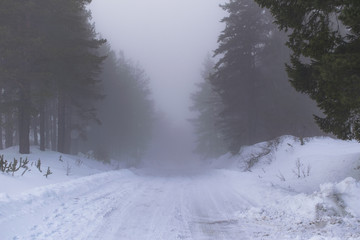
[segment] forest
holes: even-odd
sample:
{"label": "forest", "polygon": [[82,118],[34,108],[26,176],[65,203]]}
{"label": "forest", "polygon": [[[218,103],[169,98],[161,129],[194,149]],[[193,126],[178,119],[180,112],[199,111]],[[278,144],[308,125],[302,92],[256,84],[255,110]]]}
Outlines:
{"label": "forest", "polygon": [[148,78],[143,70],[124,56],[122,52],[114,53],[110,46],[96,31],[91,19],[91,13],[88,7],[89,1],[81,0],[59,0],[13,1],[0,2],[0,57],[0,149],[19,145],[19,152],[27,155],[30,151],[30,145],[38,145],[42,151],[49,149],[63,153],[74,153],[92,151],[95,157],[105,161],[116,155],[127,155],[139,157],[150,132],[153,110],[148,83]]}
{"label": "forest", "polygon": [[[233,154],[238,153],[241,147],[285,135],[304,137],[328,134],[344,139],[360,139],[358,114],[359,48],[358,3],[350,0],[330,3],[298,1],[232,0],[220,6],[227,15],[221,21],[225,27],[218,37],[218,47],[205,59],[200,81],[191,97],[194,116],[190,119],[197,141],[194,151],[205,158],[218,157],[229,151]],[[156,116],[147,74],[140,66],[127,58],[123,52],[114,52],[108,42],[97,32],[88,6],[91,1],[30,0],[20,1],[2,0],[0,8],[0,84],[0,149],[19,145],[19,152],[25,154],[30,152],[30,145],[38,145],[41,150],[50,149],[63,153],[93,152],[98,158],[107,159],[116,156],[124,155],[140,159],[145,152],[154,130]]]}
{"label": "forest", "polygon": [[360,0],[352,0],[71,0],[0,0],[0,240],[310,240],[360,240]]}
{"label": "forest", "polygon": [[193,110],[199,112],[198,117],[193,120],[198,137],[198,150],[204,156],[217,157],[229,151],[236,155],[242,146],[252,144],[288,134],[300,137],[330,134],[344,140],[355,139],[360,140],[359,129],[359,117],[360,49],[359,40],[360,6],[357,1],[309,1],[255,0],[231,0],[220,6],[229,14],[221,20],[226,24],[218,39],[218,47],[213,54],[220,59],[213,63],[210,58],[205,61],[202,81],[197,92],[193,94]]}

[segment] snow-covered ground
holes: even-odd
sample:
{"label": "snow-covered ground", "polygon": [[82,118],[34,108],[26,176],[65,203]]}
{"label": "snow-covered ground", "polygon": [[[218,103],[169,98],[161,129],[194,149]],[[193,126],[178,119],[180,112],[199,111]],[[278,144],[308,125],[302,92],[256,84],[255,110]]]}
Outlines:
{"label": "snow-covered ground", "polygon": [[[278,239],[314,240],[329,239],[360,239],[360,143],[348,142],[325,138],[306,139],[304,146],[294,137],[287,136],[276,140],[243,148],[238,156],[232,157],[228,155],[212,161],[210,166],[203,166],[201,171],[183,171],[177,174],[172,170],[154,173],[153,169],[128,169],[114,170],[113,166],[99,163],[80,156],[62,156],[60,161],[60,154],[52,152],[41,153],[34,148],[28,158],[35,162],[39,157],[45,170],[49,165],[53,174],[46,178],[34,167],[23,176],[0,173],[0,239],[49,240],[78,239],[131,240],[158,240],[187,239],[191,240]],[[0,152],[8,159],[21,156],[14,153],[17,149],[8,149]]]}

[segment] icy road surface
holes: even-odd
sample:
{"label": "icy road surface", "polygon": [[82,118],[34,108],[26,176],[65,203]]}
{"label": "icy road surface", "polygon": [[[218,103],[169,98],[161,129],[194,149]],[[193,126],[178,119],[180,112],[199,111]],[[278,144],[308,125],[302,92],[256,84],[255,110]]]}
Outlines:
{"label": "icy road surface", "polygon": [[[96,239],[113,240],[174,240],[178,239],[205,240],[211,239],[215,240],[276,239],[309,239],[313,236],[326,235],[344,236],[341,229],[348,232],[344,223],[336,223],[328,229],[323,226],[317,228],[316,223],[309,227],[305,221],[300,223],[293,219],[291,212],[288,217],[285,213],[273,212],[274,216],[260,214],[264,211],[257,207],[269,201],[276,201],[292,195],[288,192],[260,182],[260,180],[248,174],[222,170],[212,170],[205,174],[174,175],[168,176],[153,176],[140,171],[121,170],[114,172],[103,173],[63,183],[36,189],[20,195],[0,195],[0,239],[49,240],[69,240],[73,239],[86,240]],[[346,239],[358,239],[356,231],[352,231],[354,238]],[[275,219],[278,213],[280,217]]]}

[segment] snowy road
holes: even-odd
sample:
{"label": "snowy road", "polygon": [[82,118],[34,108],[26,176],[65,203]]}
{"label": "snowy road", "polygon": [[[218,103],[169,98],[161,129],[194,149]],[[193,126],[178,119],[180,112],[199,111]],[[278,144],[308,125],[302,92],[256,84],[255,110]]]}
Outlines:
{"label": "snowy road", "polygon": [[140,172],[122,171],[105,173],[79,179],[65,183],[44,187],[14,196],[0,195],[0,239],[35,240],[69,240],[73,239],[86,240],[96,239],[113,240],[166,240],[187,239],[192,240],[275,239],[294,239],[303,229],[295,229],[291,235],[285,222],[291,224],[291,220],[283,214],[278,218],[284,220],[271,222],[265,220],[273,216],[263,216],[255,211],[261,217],[252,219],[241,216],[245,212],[253,209],[267,201],[274,201],[290,194],[265,184],[259,184],[259,180],[245,173],[241,174],[236,172],[221,170],[212,170],[205,174],[199,174],[179,176],[152,176]]}
{"label": "snowy road", "polygon": [[[240,239],[246,239],[244,228],[249,228],[236,219],[236,213],[252,205],[251,199],[246,199],[241,191],[246,189],[239,189],[229,177],[217,172],[211,174],[164,177],[157,177],[141,174],[113,172],[102,177],[90,177],[85,181],[76,181],[63,186],[53,186],[40,190],[37,194],[29,193],[12,200],[12,204],[7,204],[5,209],[1,209],[3,214],[0,219],[0,224],[7,231],[1,231],[0,239],[86,239],[127,240],[184,239]],[[21,235],[17,235],[20,231]]]}

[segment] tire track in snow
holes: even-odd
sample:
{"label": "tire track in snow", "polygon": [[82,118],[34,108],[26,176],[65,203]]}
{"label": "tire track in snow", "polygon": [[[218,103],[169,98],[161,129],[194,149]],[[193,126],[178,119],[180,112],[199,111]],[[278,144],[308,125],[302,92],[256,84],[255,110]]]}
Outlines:
{"label": "tire track in snow", "polygon": [[[109,176],[107,180],[103,180],[93,186],[87,186],[89,182],[85,181],[77,186],[78,190],[74,189],[67,194],[63,192],[55,197],[46,198],[41,201],[50,205],[39,204],[30,204],[32,210],[18,216],[34,216],[37,211],[41,213],[39,218],[30,225],[28,232],[24,236],[12,237],[3,239],[32,240],[41,240],[45,239],[60,240],[66,239],[85,240],[206,240],[214,239],[221,240],[249,239],[244,232],[244,227],[256,228],[255,224],[239,222],[236,213],[242,211],[251,206],[251,200],[244,197],[235,184],[229,184],[231,179],[215,172],[215,173],[197,176],[159,177],[129,174],[124,176],[117,174]],[[46,210],[41,210],[44,206]]]}
{"label": "tire track in snow", "polygon": [[248,205],[240,198],[236,197],[232,192],[235,191],[226,185],[221,184],[219,188],[219,178],[212,182],[215,179],[208,179],[205,181],[197,182],[197,186],[195,186],[191,193],[193,202],[190,202],[189,205],[192,225],[191,230],[194,239],[202,239],[206,240],[215,239],[223,240],[236,239],[240,236],[244,236],[241,226],[233,214]]}
{"label": "tire track in snow", "polygon": [[184,225],[182,218],[179,215],[179,196],[182,192],[176,189],[182,184],[178,185],[169,184],[167,179],[157,178],[150,178],[146,177],[143,182],[150,182],[139,196],[129,205],[120,209],[117,209],[112,216],[112,222],[116,222],[119,228],[115,231],[109,231],[106,233],[101,233],[96,236],[103,237],[98,239],[122,239],[126,240],[139,239],[143,240],[164,239],[184,239],[182,234]]}
{"label": "tire track in snow", "polygon": [[[125,203],[138,197],[137,191],[133,191],[134,183],[128,182],[124,184],[120,184],[115,181],[111,183],[85,195],[80,195],[70,202],[63,204],[56,208],[50,217],[45,219],[42,226],[45,226],[45,230],[43,227],[37,230],[36,239],[90,239],[89,232],[92,232],[98,229],[103,223],[104,219],[108,218],[112,211],[117,208],[121,201]],[[139,189],[141,189],[141,185],[134,185]],[[113,191],[119,188],[119,192]],[[86,229],[86,231],[81,231],[81,229]],[[27,236],[23,239],[29,239]],[[29,235],[34,237],[34,234]]]}
{"label": "tire track in snow", "polygon": [[[118,232],[125,228],[126,224],[132,223],[132,220],[136,220],[136,214],[134,213],[137,208],[141,207],[148,208],[153,207],[148,203],[140,202],[148,198],[147,192],[149,192],[157,190],[150,187],[146,181],[142,181],[140,186],[132,189],[133,195],[126,199],[117,199],[115,204],[111,211],[104,215],[104,222],[96,229],[84,239],[119,239]],[[128,226],[128,230],[132,228],[132,226]]]}
{"label": "tire track in snow", "polygon": [[[96,222],[89,220],[94,220],[97,212],[106,210],[106,208],[102,209],[97,209],[100,205],[106,207],[114,200],[110,196],[109,191],[113,191],[115,186],[117,188],[128,185],[133,187],[133,183],[124,180],[122,175],[116,174],[111,174],[111,180],[106,178],[99,181],[94,175],[94,182],[90,181],[86,181],[78,186],[76,191],[68,191],[68,193],[61,191],[61,194],[50,194],[48,198],[32,199],[27,205],[25,200],[23,208],[28,208],[28,210],[18,212],[16,219],[23,219],[27,223],[28,233],[25,237],[11,237],[3,239],[74,239],[78,231],[74,231],[78,225],[82,229],[87,229],[91,226],[91,222]],[[11,223],[11,220],[15,220],[14,215],[6,221]],[[125,193],[125,190],[119,193]]]}

